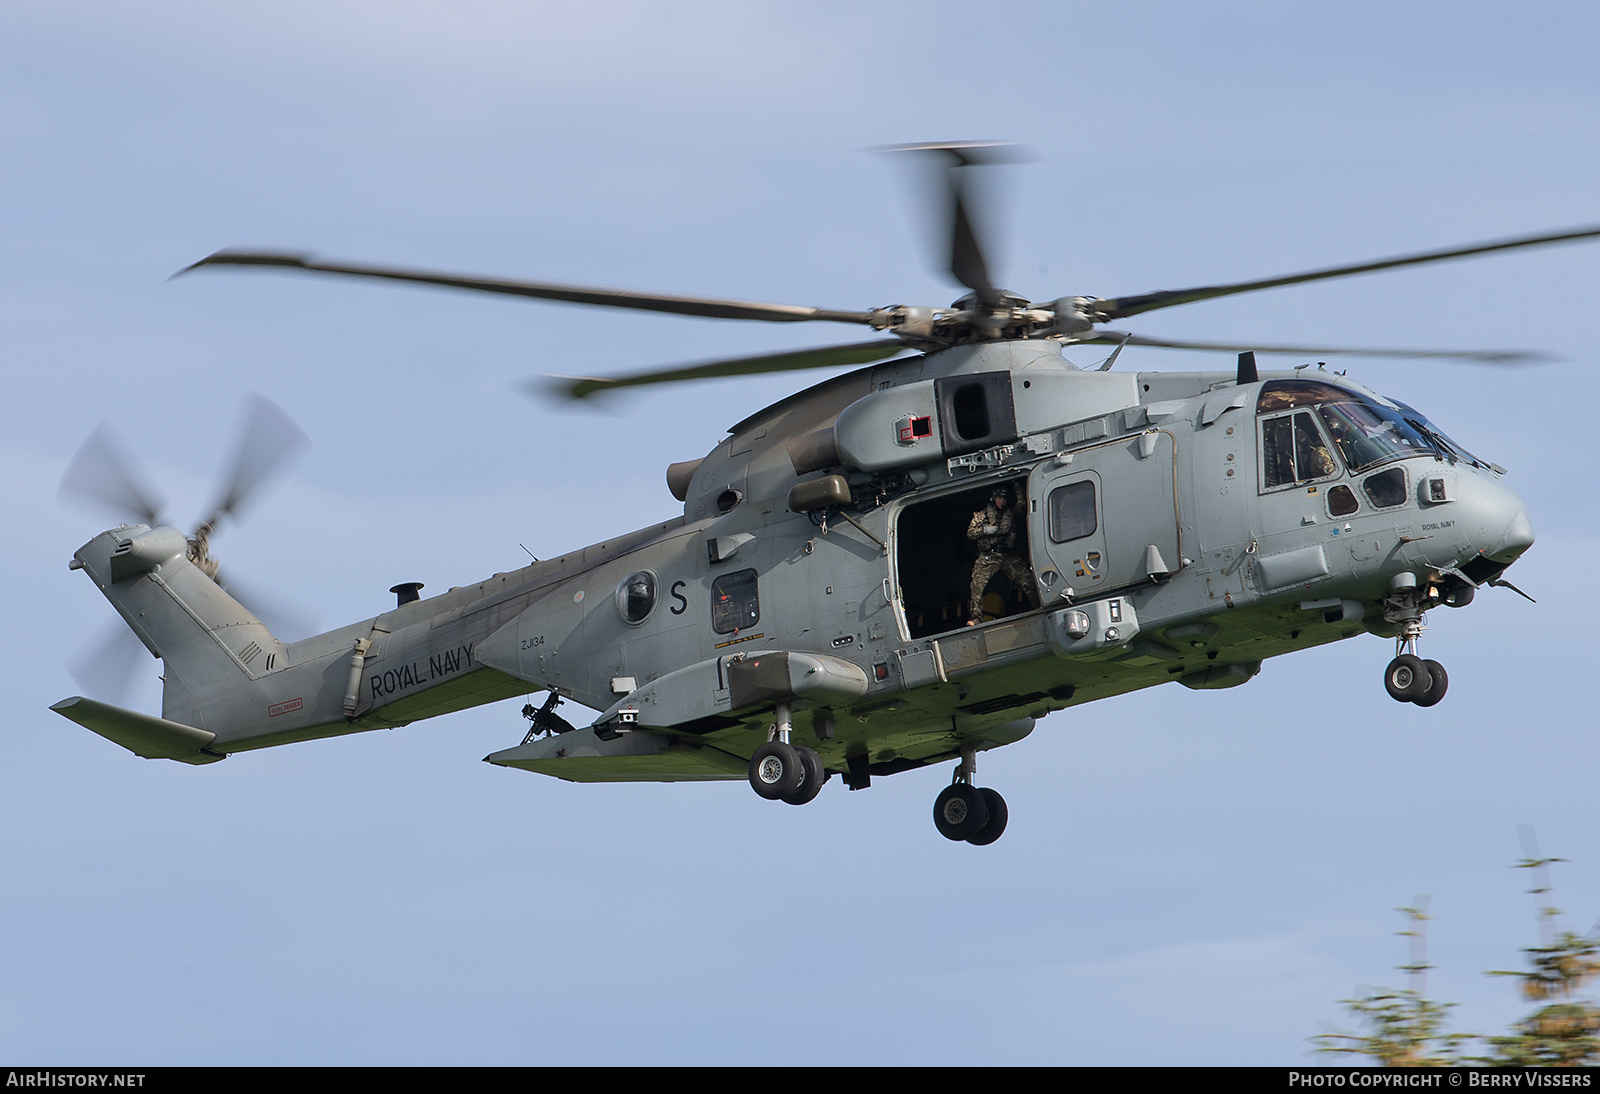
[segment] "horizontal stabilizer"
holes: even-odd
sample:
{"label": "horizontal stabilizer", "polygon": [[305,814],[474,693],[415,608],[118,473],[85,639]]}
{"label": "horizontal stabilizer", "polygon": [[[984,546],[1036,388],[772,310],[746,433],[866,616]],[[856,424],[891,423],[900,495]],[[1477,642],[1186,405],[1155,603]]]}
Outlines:
{"label": "horizontal stabilizer", "polygon": [[50,708],[70,720],[116,743],[145,758],[165,758],[193,764],[206,764],[225,758],[223,754],[204,751],[217,739],[214,733],[157,717],[121,708],[89,698],[75,696],[56,703]]}
{"label": "horizontal stabilizer", "polygon": [[746,761],[714,748],[686,743],[658,734],[641,731],[622,732],[611,740],[602,739],[590,728],[546,737],[485,756],[486,762],[540,773],[575,782],[661,782],[735,780],[746,778]]}

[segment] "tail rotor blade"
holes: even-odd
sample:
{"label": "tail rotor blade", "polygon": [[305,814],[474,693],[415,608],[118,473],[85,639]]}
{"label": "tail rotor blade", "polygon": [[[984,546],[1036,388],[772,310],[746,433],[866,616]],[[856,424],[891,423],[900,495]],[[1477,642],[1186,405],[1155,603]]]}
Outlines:
{"label": "tail rotor blade", "polygon": [[159,523],[160,510],[164,502],[141,483],[133,468],[133,462],[111,432],[109,425],[102,423],[84,442],[68,465],[60,484],[61,493],[88,499],[109,507],[118,515],[153,527]]}
{"label": "tail rotor blade", "polygon": [[141,660],[148,653],[135,635],[124,626],[120,620],[115,620],[114,629],[107,632],[91,647],[68,663],[68,673],[88,696],[115,703],[124,699]]}
{"label": "tail rotor blade", "polygon": [[280,597],[259,588],[252,582],[242,582],[231,570],[220,583],[228,593],[263,624],[279,641],[292,642],[317,633],[319,624],[316,615],[299,606],[288,604]]}
{"label": "tail rotor blade", "polygon": [[249,496],[297,450],[306,443],[306,436],[284,411],[261,395],[252,396],[247,409],[245,424],[225,490],[205,524],[212,528],[224,518],[235,515]]}

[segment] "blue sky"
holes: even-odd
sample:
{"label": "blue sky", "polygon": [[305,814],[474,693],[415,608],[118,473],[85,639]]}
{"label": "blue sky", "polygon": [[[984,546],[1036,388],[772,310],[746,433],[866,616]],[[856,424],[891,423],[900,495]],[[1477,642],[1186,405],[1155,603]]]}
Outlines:
{"label": "blue sky", "polygon": [[[1599,247],[1568,247],[1252,295],[1140,317],[1139,332],[1179,337],[1548,350],[1563,360],[1530,370],[1356,361],[1351,375],[1420,408],[1471,449],[1510,468],[1540,540],[1510,576],[1540,603],[1487,589],[1467,611],[1433,613],[1423,648],[1451,670],[1450,698],[1428,711],[1394,705],[1380,688],[1390,644],[1370,636],[1271,662],[1249,686],[1211,695],[1171,686],[1051,716],[1024,742],[982,757],[980,780],[1006,793],[1012,825],[993,848],[947,844],[929,822],[943,767],[825,793],[806,809],[774,809],[742,785],[578,787],[479,762],[521,736],[515,701],[390,731],[239,756],[203,769],[135,758],[45,709],[78,689],[64,668],[114,617],[67,558],[108,521],[56,497],[61,470],[95,424],[111,419],[187,524],[209,501],[243,398],[258,390],[288,409],[313,444],[215,548],[226,568],[331,626],[381,611],[399,580],[444,589],[540,557],[673,516],[665,464],[702,455],[734,421],[795,388],[793,376],[693,385],[580,411],[523,397],[522,381],[826,343],[836,332],[643,315],[262,274],[167,275],[221,246],[261,246],[473,272],[847,308],[949,301],[907,180],[871,146],[934,139],[1015,139],[1035,157],[1006,175],[995,233],[1000,281],[1027,296],[1110,295],[1229,280],[1600,221],[1600,81],[1591,56],[1600,18],[1585,4],[1015,4],[989,14],[958,4],[710,4],[288,3],[252,11],[198,4],[61,2],[0,9],[0,322],[8,395],[0,404],[0,465],[12,530],[0,543],[10,585],[0,654],[12,680],[0,766],[0,1058],[51,1063],[1296,1063],[1357,983],[1399,983],[1401,904],[1431,893],[1432,994],[1461,1002],[1457,1025],[1494,1033],[1523,1011],[1509,984],[1481,976],[1536,940],[1514,825],[1535,824],[1572,927],[1600,916],[1596,723],[1589,705],[1600,529],[1591,485]],[[1230,368],[1231,358],[1127,349],[1119,369]],[[129,703],[159,709],[152,660]]]}

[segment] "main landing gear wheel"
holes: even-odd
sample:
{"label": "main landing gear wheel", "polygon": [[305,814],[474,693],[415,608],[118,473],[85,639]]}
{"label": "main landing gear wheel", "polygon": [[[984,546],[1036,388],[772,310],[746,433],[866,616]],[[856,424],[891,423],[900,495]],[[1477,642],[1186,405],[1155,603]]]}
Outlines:
{"label": "main landing gear wheel", "polygon": [[1000,838],[1008,823],[1008,809],[1002,796],[993,789],[974,787],[976,745],[966,743],[961,749],[961,761],[956,768],[951,784],[943,789],[936,798],[933,812],[935,825],[940,834],[952,841],[963,841],[980,846],[991,844]]}
{"label": "main landing gear wheel", "polygon": [[800,790],[805,780],[806,772],[799,749],[781,741],[771,741],[756,750],[750,761],[748,772],[750,784],[758,795],[769,800],[784,799]]}
{"label": "main landing gear wheel", "polygon": [[964,783],[956,783],[944,788],[936,798],[933,812],[934,822],[941,835],[953,841],[968,841],[979,835],[989,820],[988,805],[980,789]]}
{"label": "main landing gear wheel", "polygon": [[1426,695],[1433,684],[1428,669],[1422,660],[1410,654],[1402,654],[1392,659],[1385,672],[1385,687],[1390,697],[1400,702],[1415,702]]}
{"label": "main landing gear wheel", "polygon": [[987,821],[976,834],[968,838],[967,842],[979,846],[986,846],[998,840],[1005,830],[1008,819],[1008,811],[1004,798],[996,791],[987,787],[979,788],[987,807]]}
{"label": "main landing gear wheel", "polygon": [[1430,678],[1430,686],[1425,694],[1413,700],[1414,704],[1420,707],[1430,707],[1438,703],[1444,696],[1448,687],[1448,676],[1443,666],[1439,662],[1430,659],[1423,662]]}
{"label": "main landing gear wheel", "polygon": [[804,805],[815,799],[820,792],[828,776],[817,753],[806,746],[792,746],[799,757],[803,776],[802,784],[793,792],[781,796],[781,800],[792,805]]}

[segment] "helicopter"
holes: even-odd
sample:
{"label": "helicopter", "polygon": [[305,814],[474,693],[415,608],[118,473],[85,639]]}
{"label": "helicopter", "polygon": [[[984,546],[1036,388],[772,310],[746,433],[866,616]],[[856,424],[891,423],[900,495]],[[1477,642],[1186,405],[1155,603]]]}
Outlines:
{"label": "helicopter", "polygon": [[[1523,351],[1367,349],[1182,342],[1107,327],[1145,312],[1265,289],[1600,236],[1595,225],[1244,282],[1119,297],[1069,296],[1038,304],[994,285],[975,218],[971,174],[1006,158],[995,143],[906,145],[939,179],[950,275],[967,292],[947,307],[896,305],[853,311],[495,279],[348,263],[278,252],[219,251],[184,269],[250,268],[396,281],[578,304],[724,319],[857,324],[877,333],[866,341],[606,377],[561,378],[558,389],[574,399],[645,384],[857,365],[744,417],[704,456],[665,468],[682,516],[424,599],[417,583],[397,584],[391,611],[287,644],[220,583],[209,539],[284,446],[248,461],[255,423],[221,502],[191,535],[165,524],[117,471],[80,491],[125,499],[137,520],[98,534],[72,556],[151,654],[165,662],[160,717],[75,695],[50,708],[139,755],[201,765],[264,747],[384,728],[543,691],[520,742],[485,761],[581,783],[747,780],[760,798],[803,806],[836,774],[851,791],[901,771],[954,762],[932,811],[936,831],[952,841],[993,844],[1009,823],[1005,798],[977,781],[977,753],[1022,741],[1048,714],[1171,681],[1202,691],[1244,685],[1273,657],[1369,633],[1395,643],[1382,683],[1395,701],[1430,708],[1447,695],[1447,670],[1419,652],[1427,611],[1468,606],[1483,586],[1511,586],[1503,574],[1535,542],[1530,517],[1499,466],[1468,451],[1419,411],[1325,367],[1262,370],[1255,355],[1435,357],[1505,363],[1531,357]],[[1128,345],[1237,354],[1226,370],[1192,373],[1114,371]],[[1064,355],[1075,346],[1113,347],[1097,366],[1078,367]],[[569,700],[600,712],[590,725],[574,726],[557,712]]]}

